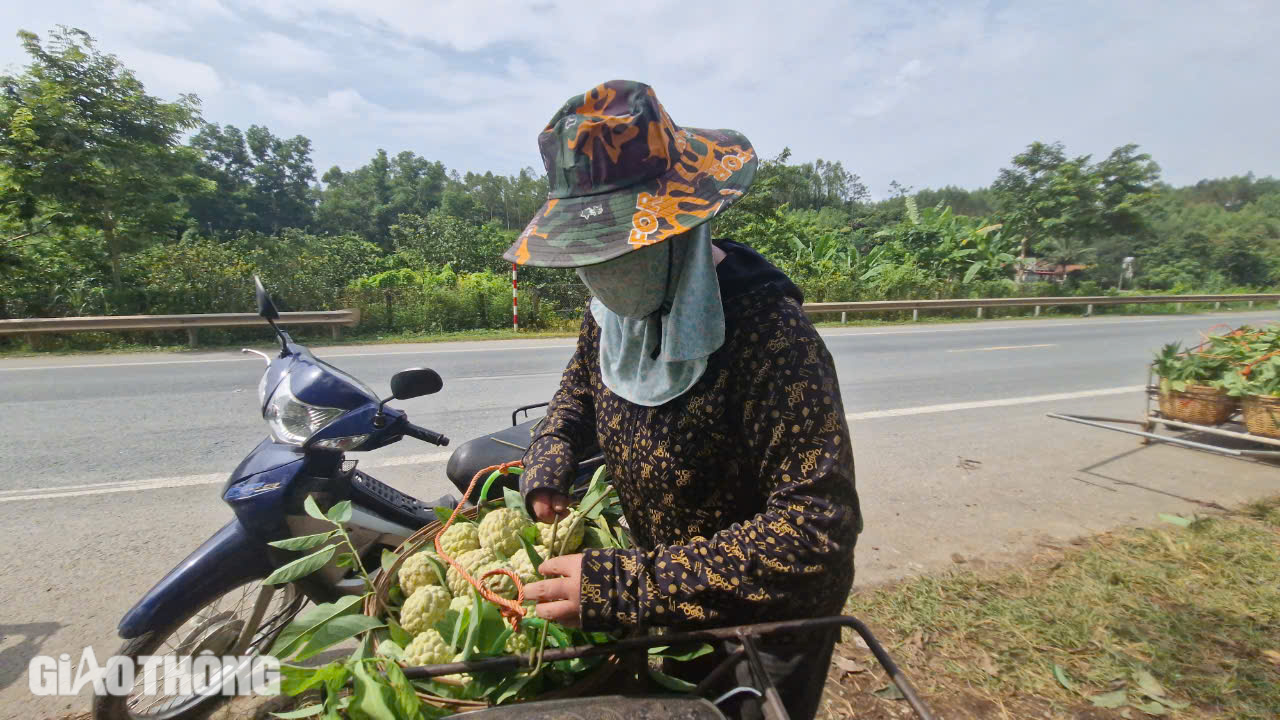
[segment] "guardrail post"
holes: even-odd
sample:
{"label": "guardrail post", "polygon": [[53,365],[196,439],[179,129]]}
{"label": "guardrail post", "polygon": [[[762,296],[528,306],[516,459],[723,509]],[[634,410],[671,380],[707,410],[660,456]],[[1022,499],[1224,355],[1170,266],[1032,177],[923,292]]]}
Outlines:
{"label": "guardrail post", "polygon": [[186,328],[189,347],[195,348],[198,345],[197,328],[191,327]]}
{"label": "guardrail post", "polygon": [[1221,305],[1221,302],[1215,302],[1214,304],[1214,308],[1215,310],[1219,310]]}
{"label": "guardrail post", "polygon": [[985,310],[981,307],[979,307],[978,306],[976,315],[978,319],[984,318],[983,317],[983,310]]}
{"label": "guardrail post", "polygon": [[331,331],[332,339],[336,340],[340,339],[341,335],[341,326],[337,325],[331,325]]}
{"label": "guardrail post", "polygon": [[1251,309],[1254,307],[1254,301],[1250,300],[1249,302],[1248,300],[1248,308]]}
{"label": "guardrail post", "polygon": [[25,333],[24,338],[29,348],[34,350],[36,347],[36,343],[37,333]]}
{"label": "guardrail post", "polygon": [[1039,317],[1040,315],[1041,310],[1041,306],[1037,305],[1035,306],[1034,307],[1034,317]]}
{"label": "guardrail post", "polygon": [[1093,304],[1089,304],[1086,306],[1086,310],[1085,317],[1092,316],[1093,312]]}
{"label": "guardrail post", "polygon": [[841,324],[845,324],[846,322],[846,317],[847,313],[842,311],[841,314]]}
{"label": "guardrail post", "polygon": [[1178,312],[1182,312],[1183,306],[1183,304],[1179,302],[1180,303],[1175,303],[1175,311]]}
{"label": "guardrail post", "polygon": [[912,312],[912,321],[914,322],[918,321],[918,316],[919,310],[917,309],[913,309]]}

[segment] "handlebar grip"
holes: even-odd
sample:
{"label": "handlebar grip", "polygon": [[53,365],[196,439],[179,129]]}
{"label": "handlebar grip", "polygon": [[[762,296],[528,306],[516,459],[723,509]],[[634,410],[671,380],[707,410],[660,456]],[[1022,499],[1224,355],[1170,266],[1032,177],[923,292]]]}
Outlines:
{"label": "handlebar grip", "polygon": [[441,446],[448,446],[450,441],[449,438],[439,433],[415,425],[411,423],[407,423],[405,434],[425,442]]}

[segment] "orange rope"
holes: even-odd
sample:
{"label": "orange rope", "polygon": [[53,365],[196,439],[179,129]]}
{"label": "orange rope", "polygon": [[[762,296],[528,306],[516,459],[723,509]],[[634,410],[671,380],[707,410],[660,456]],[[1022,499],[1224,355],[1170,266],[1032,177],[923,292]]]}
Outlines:
{"label": "orange rope", "polygon": [[[435,552],[452,567],[458,571],[464,579],[478,591],[482,597],[498,606],[502,615],[511,625],[513,629],[518,630],[520,621],[525,615],[525,610],[522,604],[524,597],[524,584],[514,571],[503,568],[495,569],[485,573],[479,581],[473,577],[453,558],[443,552],[440,538],[453,523],[462,507],[462,503],[458,503],[444,527],[434,537]],[[483,580],[498,574],[506,575],[512,579],[517,589],[517,598],[512,600],[499,596],[484,584]],[[522,461],[514,461],[481,469],[473,478],[463,495],[464,499],[470,497],[481,477],[496,470],[502,474],[509,474],[510,467],[522,467]],[[484,497],[479,500],[483,503]]]}

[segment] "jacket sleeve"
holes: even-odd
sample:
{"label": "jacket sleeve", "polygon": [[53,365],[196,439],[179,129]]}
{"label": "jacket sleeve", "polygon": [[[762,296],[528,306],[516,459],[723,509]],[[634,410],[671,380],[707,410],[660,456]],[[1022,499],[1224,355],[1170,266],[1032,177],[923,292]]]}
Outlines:
{"label": "jacket sleeve", "polygon": [[817,333],[795,304],[788,302],[755,330],[740,362],[733,364],[740,379],[744,445],[740,452],[757,476],[741,478],[742,483],[757,482],[766,498],[765,509],[747,522],[734,524],[708,538],[695,538],[690,544],[645,550],[595,549],[585,551],[581,589],[583,624],[590,629],[656,625],[677,626],[734,624],[838,613],[854,579],[852,553],[861,524],[850,441],[832,359]]}
{"label": "jacket sleeve", "polygon": [[590,368],[598,353],[598,333],[589,308],[585,315],[575,351],[562,376],[560,386],[549,404],[545,420],[540,424],[524,456],[524,471],[521,477],[521,491],[526,497],[531,490],[549,488],[564,492],[576,467],[575,452],[591,446],[595,432],[595,411]]}

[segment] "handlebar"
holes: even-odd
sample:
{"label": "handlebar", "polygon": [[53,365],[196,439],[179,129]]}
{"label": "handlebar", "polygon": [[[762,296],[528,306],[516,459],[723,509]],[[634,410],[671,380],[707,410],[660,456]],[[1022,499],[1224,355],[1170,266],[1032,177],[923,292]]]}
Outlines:
{"label": "handlebar", "polygon": [[410,423],[406,423],[405,435],[422,441],[440,446],[448,446],[450,441],[446,436]]}

